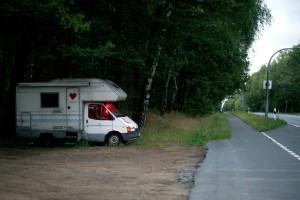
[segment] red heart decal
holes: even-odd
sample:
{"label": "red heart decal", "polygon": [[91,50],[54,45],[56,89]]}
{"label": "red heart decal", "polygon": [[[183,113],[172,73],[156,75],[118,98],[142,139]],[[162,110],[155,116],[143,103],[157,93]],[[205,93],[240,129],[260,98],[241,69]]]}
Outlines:
{"label": "red heart decal", "polygon": [[70,93],[69,96],[71,99],[72,100],[74,100],[76,98],[77,94],[75,93]]}

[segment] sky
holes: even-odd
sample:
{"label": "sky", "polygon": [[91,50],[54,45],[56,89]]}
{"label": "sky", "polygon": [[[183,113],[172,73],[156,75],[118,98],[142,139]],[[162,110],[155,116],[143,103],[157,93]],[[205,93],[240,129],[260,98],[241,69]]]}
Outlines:
{"label": "sky", "polygon": [[[259,71],[260,67],[264,64],[268,64],[269,60],[274,53],[280,49],[285,48],[289,48],[300,43],[300,0],[265,0],[267,7],[271,10],[271,14],[273,19],[271,25],[265,25],[265,26],[261,33],[249,52],[250,66],[250,74]],[[273,59],[278,55],[276,54]]]}

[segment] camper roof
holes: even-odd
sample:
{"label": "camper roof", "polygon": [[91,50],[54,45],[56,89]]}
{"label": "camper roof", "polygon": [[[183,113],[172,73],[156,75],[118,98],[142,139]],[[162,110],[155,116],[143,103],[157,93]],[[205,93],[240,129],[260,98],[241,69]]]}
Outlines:
{"label": "camper roof", "polygon": [[83,87],[91,85],[93,83],[105,83],[110,82],[108,83],[114,86],[114,87],[119,88],[117,85],[112,82],[107,80],[98,79],[92,78],[94,79],[57,79],[51,80],[47,82],[26,82],[18,83],[18,86],[21,87],[58,87],[65,86],[70,87],[75,86],[79,87]]}
{"label": "camper roof", "polygon": [[79,83],[75,82],[74,83],[70,82],[68,83],[64,83],[56,82],[58,83],[48,82],[36,82],[32,83],[18,83],[18,86],[21,87],[58,87],[65,86],[72,87],[77,86],[75,87],[85,86],[89,86],[89,82],[83,82]]}
{"label": "camper roof", "polygon": [[38,91],[45,90],[43,89],[48,88],[47,91],[52,91],[58,88],[62,89],[63,88],[80,88],[80,96],[81,100],[86,101],[104,101],[108,102],[121,101],[127,99],[127,94],[118,86],[114,83],[108,80],[97,79],[93,78],[94,79],[57,79],[46,82],[42,82],[20,83],[18,84],[17,91],[31,91],[31,89]]}

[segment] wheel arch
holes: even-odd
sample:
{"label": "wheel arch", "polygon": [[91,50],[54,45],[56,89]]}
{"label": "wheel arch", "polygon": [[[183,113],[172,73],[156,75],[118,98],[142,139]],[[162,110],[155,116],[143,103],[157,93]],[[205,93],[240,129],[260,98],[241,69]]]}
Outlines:
{"label": "wheel arch", "polygon": [[110,136],[114,135],[118,135],[121,140],[120,143],[123,143],[124,141],[123,135],[119,132],[114,130],[112,131],[110,131],[105,137],[105,143],[108,144],[109,143],[108,139],[109,141]]}

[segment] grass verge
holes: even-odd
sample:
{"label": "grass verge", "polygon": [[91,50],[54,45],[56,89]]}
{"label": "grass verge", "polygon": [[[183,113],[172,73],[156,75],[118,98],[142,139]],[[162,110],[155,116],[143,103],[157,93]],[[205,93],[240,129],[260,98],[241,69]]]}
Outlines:
{"label": "grass verge", "polygon": [[210,117],[200,118],[201,117],[196,118],[188,117],[182,114],[173,112],[162,117],[157,114],[153,113],[149,113],[147,119],[147,123],[146,127],[142,130],[142,134],[141,138],[135,141],[134,144],[139,146],[148,147],[156,147],[173,144],[179,144],[183,146],[198,146],[203,147],[208,141],[221,139],[225,139],[230,138],[231,134],[228,124],[227,115],[220,113],[215,113],[209,116]]}
{"label": "grass verge", "polygon": [[238,111],[234,112],[232,112],[232,114],[243,120],[246,123],[251,126],[255,129],[261,132],[270,130],[275,129],[279,127],[287,124],[285,121],[278,119],[275,120],[274,118],[266,118],[263,116],[255,115],[250,113]]}

